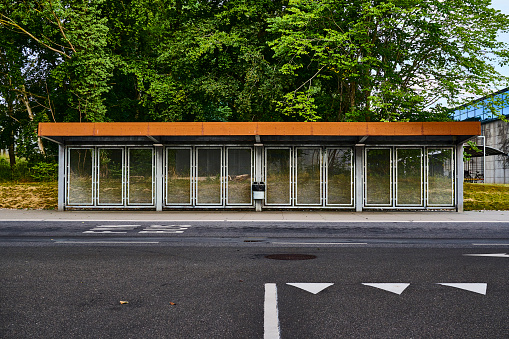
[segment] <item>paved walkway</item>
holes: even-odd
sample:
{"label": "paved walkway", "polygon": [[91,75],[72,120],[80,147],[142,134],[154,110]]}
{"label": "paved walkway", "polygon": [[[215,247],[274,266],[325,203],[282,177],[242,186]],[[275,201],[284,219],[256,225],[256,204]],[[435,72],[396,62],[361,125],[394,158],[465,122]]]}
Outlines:
{"label": "paved walkway", "polygon": [[0,209],[0,221],[23,220],[77,220],[144,221],[161,220],[170,221],[276,221],[299,222],[311,221],[326,222],[372,222],[381,221],[388,222],[393,221],[397,222],[410,221],[436,222],[443,221],[472,222],[509,222],[509,211],[471,211],[460,213],[447,211],[437,212],[361,212],[315,211],[265,211],[261,212],[241,211],[165,211],[161,212],[149,211],[70,211],[61,212],[50,210],[20,210]]}

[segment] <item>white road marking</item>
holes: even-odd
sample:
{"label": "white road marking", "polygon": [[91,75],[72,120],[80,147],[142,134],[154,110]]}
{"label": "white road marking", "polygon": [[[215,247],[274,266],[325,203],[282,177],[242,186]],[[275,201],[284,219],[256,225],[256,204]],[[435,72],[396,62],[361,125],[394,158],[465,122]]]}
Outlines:
{"label": "white road marking", "polygon": [[145,228],[141,231],[138,233],[150,233],[155,234],[174,233],[182,233],[190,227],[192,226],[190,225],[152,225],[146,228]]}
{"label": "white road marking", "polygon": [[469,291],[481,294],[486,295],[487,285],[487,283],[436,283],[440,285],[452,287]]}
{"label": "white road marking", "polygon": [[410,284],[411,283],[361,283],[364,285],[373,287],[387,291],[400,295]]}
{"label": "white road marking", "polygon": [[509,255],[505,253],[495,253],[493,254],[464,254],[464,256],[471,256],[488,257],[508,257],[509,259]]}
{"label": "white road marking", "polygon": [[161,242],[135,241],[55,241],[55,243],[64,244],[158,244]]}
{"label": "white road marking", "polygon": [[509,246],[509,243],[474,243],[471,245],[478,246]]}
{"label": "white road marking", "polygon": [[270,243],[276,244],[293,245],[291,244],[300,245],[367,245],[367,243],[360,243],[346,242],[342,243],[332,242],[328,243],[316,242],[272,242]]}
{"label": "white road marking", "polygon": [[333,285],[335,283],[287,283],[287,285],[293,286],[314,294],[316,294],[329,287]]}
{"label": "white road marking", "polygon": [[277,288],[275,283],[266,283],[265,286],[264,316],[264,339],[280,339],[280,330],[278,314],[277,295]]}
{"label": "white road marking", "polygon": [[83,233],[94,233],[109,234],[114,233],[118,234],[127,233],[127,231],[131,231],[138,227],[142,225],[98,225],[100,226],[96,226],[89,230],[82,232]]}

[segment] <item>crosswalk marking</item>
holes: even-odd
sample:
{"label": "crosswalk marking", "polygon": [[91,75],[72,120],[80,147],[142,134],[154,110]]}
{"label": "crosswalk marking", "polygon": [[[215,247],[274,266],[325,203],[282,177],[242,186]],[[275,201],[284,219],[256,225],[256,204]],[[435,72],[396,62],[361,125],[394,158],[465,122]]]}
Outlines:
{"label": "crosswalk marking", "polygon": [[[109,234],[124,234],[130,231],[135,231],[137,227],[141,227],[141,225],[98,225],[86,231],[81,232],[88,234],[92,233]],[[182,233],[192,225],[150,225],[137,232],[143,234],[151,233],[149,234],[171,234],[169,233],[177,234]]]}
{"label": "crosswalk marking", "polygon": [[99,225],[87,231],[82,232],[85,233],[91,233],[112,234],[118,234],[127,233],[127,231],[131,231],[140,226],[142,225]]}

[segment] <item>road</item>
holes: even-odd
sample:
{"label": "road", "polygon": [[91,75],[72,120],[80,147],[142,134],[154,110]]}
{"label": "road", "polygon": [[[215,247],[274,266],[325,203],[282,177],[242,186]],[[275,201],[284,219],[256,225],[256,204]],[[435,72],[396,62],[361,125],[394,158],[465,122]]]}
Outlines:
{"label": "road", "polygon": [[[119,220],[45,220],[0,221],[0,338],[329,338],[509,338],[509,221],[417,222],[387,222],[249,221]],[[275,260],[270,255],[286,254],[286,259],[302,259],[296,255],[309,255],[310,260]]]}

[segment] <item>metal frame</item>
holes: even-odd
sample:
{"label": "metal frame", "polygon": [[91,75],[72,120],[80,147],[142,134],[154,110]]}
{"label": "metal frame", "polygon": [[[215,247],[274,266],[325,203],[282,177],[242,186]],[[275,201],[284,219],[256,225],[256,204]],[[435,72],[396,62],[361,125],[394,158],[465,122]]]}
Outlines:
{"label": "metal frame", "polygon": [[[95,205],[95,196],[96,192],[95,187],[95,161],[96,147],[68,147],[66,153],[67,158],[66,169],[66,180],[65,184],[66,190],[65,202],[66,206],[78,207],[83,206],[89,207]],[[71,150],[91,150],[91,203],[71,203],[69,200],[70,196],[71,178],[70,172],[71,160]]]}
{"label": "metal frame", "polygon": [[[394,196],[395,194],[394,201],[396,207],[424,207],[424,174],[423,176],[424,170],[424,151],[423,147],[400,147],[396,146],[394,152],[394,174],[395,178],[394,183]],[[398,151],[412,149],[420,150],[421,154],[420,155],[420,204],[398,204],[398,166],[399,165],[398,158]]]}
{"label": "metal frame", "polygon": [[[354,181],[355,165],[354,158],[355,152],[352,147],[324,147],[324,155],[325,159],[323,167],[324,167],[324,197],[325,207],[349,207],[351,208],[355,206],[355,199],[354,201],[355,193],[355,179]],[[350,192],[350,204],[333,204],[328,202],[328,198],[329,184],[328,180],[329,168],[329,150],[336,150],[334,149],[346,150],[350,150],[350,183],[351,187]]]}
{"label": "metal frame", "polygon": [[[364,207],[394,207],[394,198],[393,189],[394,181],[393,174],[394,170],[393,169],[394,165],[393,158],[393,146],[371,146],[369,147],[365,147],[364,152],[364,157],[363,174],[364,172],[363,184],[364,188],[363,204]],[[390,180],[390,204],[372,204],[368,203],[368,197],[367,174],[367,169],[368,151],[377,149],[388,149],[390,152],[389,157],[390,163],[389,168],[390,166],[390,174],[389,172]]]}
{"label": "metal frame", "polygon": [[[155,151],[154,147],[127,147],[127,169],[126,173],[127,177],[126,181],[127,185],[126,190],[126,206],[155,206]],[[150,148],[152,154],[151,159],[151,174],[152,178],[151,183],[152,189],[151,196],[152,194],[151,203],[130,203],[130,174],[131,168],[130,163],[131,159],[130,155],[132,150],[137,150],[135,149],[149,150]]]}
{"label": "metal frame", "polygon": [[[293,175],[293,169],[292,171],[293,166],[292,162],[293,154],[293,146],[267,146],[264,150],[264,162],[265,166],[264,175],[264,181],[266,184],[266,192],[264,202],[265,206],[283,206],[287,207],[289,206],[293,206],[293,186],[294,182]],[[268,193],[268,189],[269,187],[267,179],[267,156],[268,150],[272,149],[282,149],[289,150],[289,202],[284,204],[278,203],[267,203]]]}
{"label": "metal frame", "polygon": [[[96,149],[97,165],[95,169],[96,173],[97,180],[96,193],[96,201],[95,205],[100,206],[125,206],[126,202],[126,186],[127,188],[126,171],[125,166],[126,162],[125,147],[97,147]],[[122,176],[121,183],[122,187],[121,190],[122,192],[121,203],[100,203],[100,178],[99,173],[101,164],[100,161],[100,152],[104,149],[111,149],[116,150],[120,149],[122,152]]]}
{"label": "metal frame", "polygon": [[[294,160],[293,159],[294,175],[294,190],[293,188],[294,194],[294,206],[323,206],[324,201],[323,194],[323,188],[324,184],[323,175],[323,147],[315,146],[316,147],[310,146],[295,146],[293,154]],[[319,203],[311,204],[299,203],[298,200],[298,150],[319,150],[319,167],[320,165],[319,173],[320,177],[319,182],[320,180],[319,188],[320,190]]]}
{"label": "metal frame", "polygon": [[[446,146],[431,146],[426,148],[426,203],[426,207],[445,207],[454,208],[457,203],[457,198],[455,192],[456,192],[455,188],[456,178],[456,170],[455,151],[454,147]],[[429,151],[430,149],[451,150],[451,172],[452,170],[451,179],[452,177],[451,184],[451,191],[452,189],[451,198],[451,204],[430,204],[429,201]]]}
{"label": "metal frame", "polygon": [[[253,147],[226,146],[225,149],[225,192],[224,197],[225,201],[225,205],[230,206],[253,206],[253,200],[252,185],[254,177],[254,152]],[[229,150],[250,150],[250,162],[251,160],[250,169],[250,203],[229,203],[229,165]]]}
{"label": "metal frame", "polygon": [[[194,177],[193,176],[193,160],[194,148],[191,146],[174,147],[168,146],[170,147],[165,147],[164,152],[164,186],[163,190],[164,198],[164,204],[163,202],[164,207],[172,207],[179,206],[177,207],[186,206],[193,206]],[[168,200],[167,192],[168,178],[167,174],[168,166],[168,150],[182,150],[189,150],[189,182],[190,188],[189,203],[169,204],[167,200]]]}
{"label": "metal frame", "polygon": [[[217,207],[225,205],[224,192],[224,179],[225,175],[224,156],[224,146],[216,146],[212,145],[210,146],[196,146],[194,154],[194,176],[193,174],[195,184],[194,191],[195,198],[194,199],[194,206],[200,207],[203,206],[212,206]],[[219,193],[220,203],[199,203],[198,198],[199,186],[198,175],[199,149],[219,149],[220,151],[220,195]]]}

